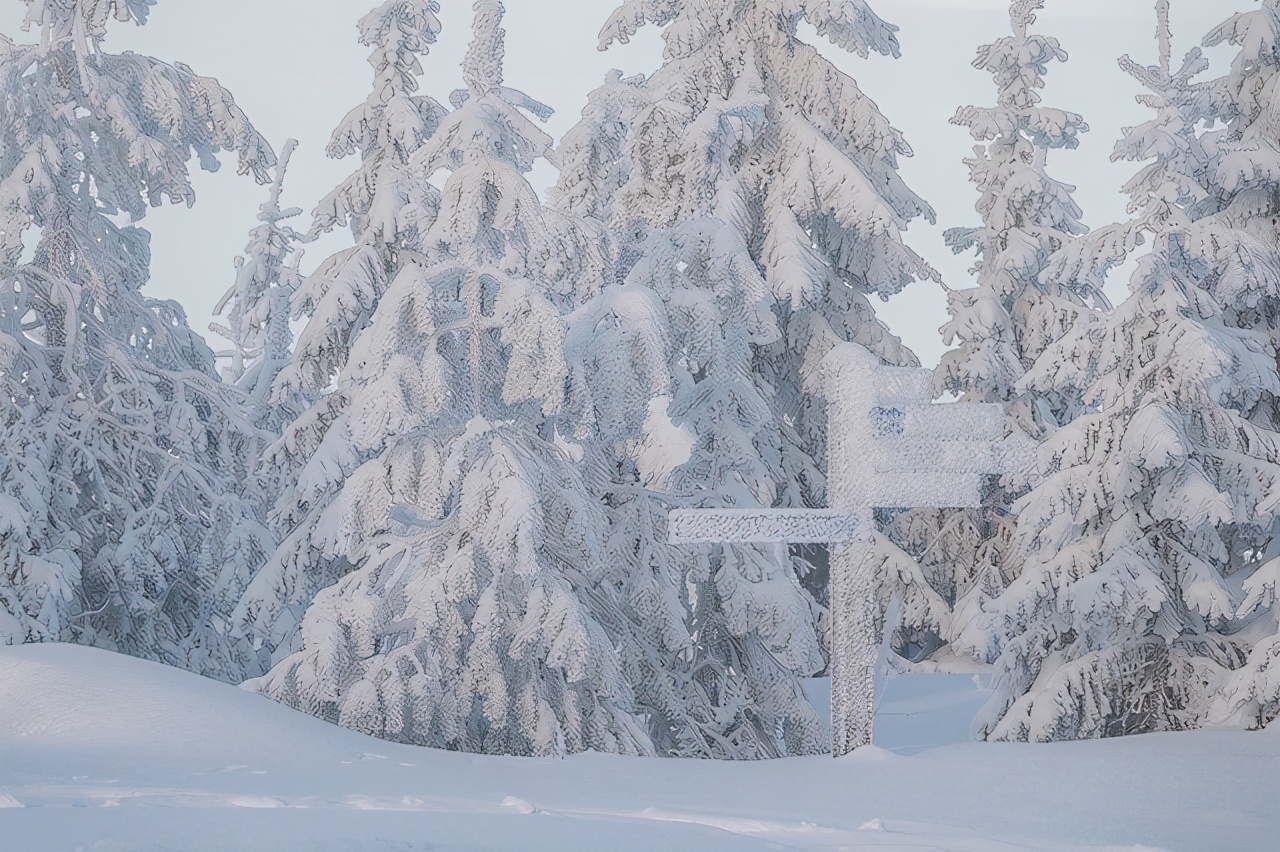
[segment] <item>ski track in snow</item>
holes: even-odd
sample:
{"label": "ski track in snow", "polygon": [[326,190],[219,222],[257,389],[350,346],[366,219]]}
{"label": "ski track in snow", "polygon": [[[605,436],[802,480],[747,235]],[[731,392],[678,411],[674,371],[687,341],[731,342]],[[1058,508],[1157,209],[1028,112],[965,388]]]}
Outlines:
{"label": "ski track in snow", "polygon": [[[1277,734],[1215,731],[1043,746],[930,742],[931,731],[953,737],[955,712],[972,713],[974,699],[931,695],[916,682],[883,705],[920,723],[916,730],[889,728],[904,753],[874,747],[840,760],[809,758],[753,763],[636,759],[590,754],[559,760],[502,758],[442,752],[376,741],[287,710],[256,695],[154,664],[69,645],[0,648],[0,852],[207,850],[573,850],[810,850],[864,849],[990,851],[1269,849],[1280,830],[1273,779],[1280,743]],[[936,683],[974,688],[971,678],[953,676]]]}

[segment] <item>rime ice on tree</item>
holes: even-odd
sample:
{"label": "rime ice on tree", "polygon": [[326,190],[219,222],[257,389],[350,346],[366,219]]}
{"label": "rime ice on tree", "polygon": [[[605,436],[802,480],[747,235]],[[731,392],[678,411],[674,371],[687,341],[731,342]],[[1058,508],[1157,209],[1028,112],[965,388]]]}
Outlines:
{"label": "rime ice on tree", "polygon": [[719,541],[770,543],[833,543],[831,562],[831,717],[834,756],[840,756],[871,742],[874,705],[874,671],[880,642],[876,630],[884,615],[878,610],[877,574],[874,564],[874,507],[980,506],[983,474],[1025,469],[1036,445],[1026,441],[1003,442],[1005,411],[1000,404],[930,404],[932,374],[927,370],[887,367],[859,345],[836,346],[823,361],[828,407],[828,510],[686,510],[671,513],[670,541],[680,544]]}

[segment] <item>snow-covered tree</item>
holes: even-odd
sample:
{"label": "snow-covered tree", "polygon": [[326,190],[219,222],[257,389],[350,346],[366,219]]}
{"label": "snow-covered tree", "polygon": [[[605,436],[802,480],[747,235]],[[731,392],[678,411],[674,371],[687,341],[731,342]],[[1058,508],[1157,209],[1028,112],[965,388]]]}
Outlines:
{"label": "snow-covered tree", "polygon": [[[211,324],[210,329],[231,344],[217,355],[224,360],[223,381],[234,387],[251,430],[240,436],[232,450],[238,463],[232,487],[218,495],[211,512],[212,518],[201,556],[221,573],[219,611],[230,612],[236,607],[250,582],[279,544],[267,518],[282,489],[282,471],[263,463],[264,452],[278,440],[283,428],[306,410],[307,400],[295,392],[274,400],[271,392],[275,378],[290,361],[292,341],[290,326],[291,300],[302,280],[298,268],[303,253],[297,244],[308,239],[285,223],[302,213],[296,208],[280,209],[283,181],[296,140],[288,140],[279,158],[267,200],[260,206],[259,225],[252,229],[245,255],[235,259],[236,280],[214,309],[226,322]],[[244,676],[260,675],[269,663],[260,652],[245,660]]]}
{"label": "snow-covered tree", "polygon": [[727,7],[697,2],[634,2],[622,4],[602,31],[602,46],[627,39],[646,23],[664,27],[665,62],[644,84],[648,104],[633,118],[627,157],[631,177],[617,192],[616,207],[651,227],[670,225],[694,215],[715,216],[740,232],[773,297],[779,330],[776,340],[756,348],[756,370],[769,389],[783,436],[779,443],[780,499],[790,505],[820,502],[824,495],[822,478],[824,406],[804,393],[804,377],[838,340],[858,342],[890,364],[915,365],[916,360],[875,316],[868,295],[888,296],[933,273],[901,240],[901,233],[916,216],[934,217],[927,205],[906,187],[897,171],[898,157],[911,155],[910,147],[855,82],[799,37],[797,27],[804,21],[841,49],[865,56],[871,51],[898,56],[896,28],[882,21],[863,0],[835,4],[802,0],[753,0]]}
{"label": "snow-covered tree", "polygon": [[187,164],[197,154],[204,169],[215,170],[220,149],[239,153],[239,170],[265,182],[275,157],[224,89],[190,69],[131,53],[112,55],[101,50],[109,19],[143,24],[150,4],[134,0],[28,2],[27,26],[40,29],[39,43],[18,44],[0,35],[0,386],[4,401],[0,422],[0,548],[6,556],[0,576],[0,631],[4,641],[59,640],[94,644],[232,679],[240,677],[238,655],[225,631],[227,612],[218,612],[220,574],[199,553],[214,504],[234,478],[234,438],[246,429],[232,395],[217,381],[212,354],[175,303],[150,299],[140,292],[148,277],[149,233],[133,225],[151,206],[194,201]]}
{"label": "snow-covered tree", "polygon": [[592,228],[543,206],[524,175],[551,152],[552,140],[529,117],[547,119],[551,110],[503,83],[503,5],[497,0],[475,0],[474,36],[462,67],[467,87],[450,98],[456,107],[407,163],[414,174],[446,173],[437,219],[421,237],[420,250],[401,249],[402,265],[354,342],[337,387],[351,402],[329,431],[343,429],[362,463],[341,483],[319,522],[324,548],[358,568],[318,595],[302,620],[301,647],[255,685],[277,700],[376,736],[435,747],[491,753],[551,755],[587,750],[643,754],[652,747],[631,713],[631,696],[604,620],[617,615],[616,593],[606,578],[603,514],[548,420],[561,410],[565,389],[563,308],[600,281],[604,267]]}
{"label": "snow-covered tree", "polygon": [[[714,683],[709,690],[697,681],[686,560],[665,539],[666,512],[682,502],[669,493],[670,474],[691,455],[692,434],[672,422],[668,414],[679,355],[673,337],[691,330],[673,328],[667,298],[645,285],[626,282],[626,276],[640,256],[640,244],[621,232],[604,243],[611,267],[605,278],[612,283],[570,315],[566,345],[568,404],[560,419],[581,448],[588,487],[604,505],[608,523],[605,558],[619,595],[616,639],[623,671],[636,696],[637,707],[658,753],[681,756],[737,756],[743,750],[731,720],[721,717],[734,708],[717,705]],[[606,225],[615,217],[614,196],[630,175],[626,155],[629,120],[644,103],[643,76],[624,77],[615,69],[600,88],[592,92],[580,121],[564,135],[556,154],[561,173],[555,196],[560,208]]]}
{"label": "snow-covered tree", "polygon": [[822,664],[810,607],[782,549],[742,545],[698,549],[695,556],[665,543],[665,512],[673,505],[771,505],[776,481],[757,444],[769,441],[769,406],[750,376],[751,342],[773,329],[762,280],[735,230],[709,216],[655,233],[642,246],[625,284],[609,288],[575,316],[570,352],[571,418],[592,432],[587,448],[600,451],[607,475],[599,482],[611,514],[610,556],[620,560],[631,636],[623,637],[622,655],[653,737],[665,753],[718,758],[755,758],[820,751],[826,736],[795,682],[796,673],[815,672]]}
{"label": "snow-covered tree", "polygon": [[272,387],[276,379],[291,360],[293,337],[290,325],[292,299],[303,281],[298,267],[303,256],[299,244],[308,240],[286,223],[302,214],[299,208],[282,209],[280,204],[283,182],[296,141],[291,139],[283,147],[267,199],[261,206],[258,217],[260,224],[253,228],[244,255],[235,259],[236,279],[214,309],[226,321],[211,323],[210,330],[227,340],[231,347],[217,353],[224,360],[223,379],[246,393],[250,421],[259,428],[276,435],[301,414],[306,402],[293,393],[280,400],[273,399]]}
{"label": "snow-covered tree", "polygon": [[1280,390],[1274,344],[1262,316],[1272,315],[1280,289],[1280,264],[1273,244],[1265,244],[1244,230],[1218,184],[1226,148],[1196,129],[1212,112],[1208,89],[1192,79],[1208,65],[1196,49],[1176,69],[1171,63],[1167,0],[1159,0],[1159,65],[1147,68],[1125,58],[1120,65],[1150,92],[1138,98],[1156,117],[1124,132],[1113,158],[1147,163],[1125,187],[1136,219],[1101,230],[1059,252],[1043,271],[1045,281],[1100,283],[1107,271],[1148,240],[1151,246],[1131,278],[1131,295],[1105,322],[1085,324],[1047,352],[1020,382],[1019,390],[1047,392],[1084,387],[1092,409],[1049,437],[1040,454],[1044,480],[1018,503],[1013,557],[1022,573],[993,604],[1003,630],[996,693],[978,725],[990,738],[1040,740],[1107,736],[1194,726],[1205,720],[1213,693],[1230,670],[1240,667],[1247,647],[1236,632],[1233,588],[1260,562],[1280,510],[1280,439],[1269,418]]}
{"label": "snow-covered tree", "polygon": [[[1280,260],[1280,125],[1274,115],[1280,100],[1280,2],[1264,0],[1258,9],[1234,15],[1207,35],[1204,41],[1206,47],[1229,44],[1239,49],[1227,74],[1207,84],[1211,115],[1221,126],[1205,135],[1205,146],[1215,152],[1213,182],[1223,222],[1250,239],[1225,245],[1243,271],[1237,286],[1242,288],[1225,299],[1225,312],[1233,324],[1269,333],[1272,347],[1280,348],[1280,300],[1265,285],[1267,275],[1254,273],[1249,267],[1263,264],[1268,270]],[[1243,597],[1236,613],[1240,629],[1237,639],[1253,644],[1249,660],[1228,681],[1213,716],[1258,727],[1280,716],[1280,608],[1277,604],[1277,581],[1280,571],[1280,524],[1271,529],[1269,546],[1246,540],[1235,545],[1242,548],[1240,573],[1257,566],[1243,581]],[[1250,420],[1280,430],[1280,401],[1273,394],[1263,397]]]}
{"label": "snow-covered tree", "polygon": [[279,477],[279,496],[271,517],[281,543],[254,579],[236,611],[237,627],[277,658],[294,649],[300,618],[317,591],[334,583],[354,566],[324,541],[333,531],[321,528],[321,519],[348,478],[368,457],[348,428],[351,399],[349,383],[339,380],[348,370],[355,343],[367,328],[384,292],[410,262],[406,253],[423,250],[426,232],[434,222],[440,194],[421,171],[409,168],[410,159],[434,133],[448,110],[431,97],[418,93],[420,61],[440,31],[437,0],[386,0],[359,20],[360,43],[368,47],[375,78],[368,99],[350,111],[335,130],[326,153],[335,159],[360,153],[361,166],[329,194],[315,209],[312,235],[348,227],[356,244],[327,258],[300,286],[293,300],[295,315],[309,318],[290,361],[273,380],[271,401],[278,406],[300,396],[314,403],[284,428],[282,437],[265,452],[261,465]]}
{"label": "snow-covered tree", "polygon": [[[646,24],[664,27],[665,62],[650,78],[612,76],[592,96],[582,122],[567,135],[561,153],[560,203],[574,212],[610,222],[619,291],[602,294],[581,348],[581,362],[610,372],[579,385],[584,406],[572,412],[609,460],[604,487],[619,550],[652,588],[636,598],[662,638],[645,652],[669,660],[664,674],[634,684],[660,748],[673,753],[723,757],[762,757],[819,751],[826,741],[795,679],[822,669],[817,602],[804,593],[799,577],[821,598],[824,578],[807,551],[741,546],[667,549],[661,520],[670,504],[755,506],[824,504],[824,404],[805,383],[829,348],[842,340],[863,344],[890,363],[915,364],[914,358],[875,317],[868,294],[889,295],[930,271],[900,240],[910,218],[931,213],[897,176],[897,157],[911,151],[869,98],[797,33],[804,20],[843,50],[897,53],[894,31],[861,2],[839,4],[758,0],[725,6],[698,2],[627,2],[614,12],[602,31],[601,46],[626,41]],[[665,376],[626,394],[614,389],[625,377],[653,375],[652,340],[668,345]],[[886,543],[910,576],[909,559]]]}
{"label": "snow-covered tree", "polygon": [[689,599],[683,559],[665,539],[665,515],[675,502],[664,493],[671,471],[689,455],[688,435],[665,416],[671,393],[671,321],[664,302],[653,291],[638,285],[609,286],[571,315],[565,346],[569,399],[562,418],[581,447],[581,466],[593,497],[602,502],[608,524],[604,543],[607,578],[617,591],[618,610],[613,631],[623,672],[636,695],[637,709],[659,754],[698,756],[717,753],[704,740],[704,729],[717,730],[714,705],[699,689],[691,675],[692,638],[688,626]]}
{"label": "snow-covered tree", "polygon": [[[946,233],[947,244],[956,252],[975,250],[977,287],[951,292],[947,303],[951,319],[942,329],[947,342],[958,346],[944,355],[937,371],[940,389],[968,401],[1004,403],[1022,432],[1035,438],[1071,416],[1071,400],[1044,399],[1017,390],[1018,381],[1047,347],[1064,336],[1084,306],[1080,295],[1056,282],[1042,282],[1039,275],[1050,255],[1087,230],[1080,220],[1081,211],[1070,196],[1074,188],[1050,177],[1045,169],[1048,152],[1075,148],[1088,126],[1078,114],[1043,106],[1041,92],[1050,61],[1066,62],[1068,55],[1055,38],[1028,32],[1045,0],[1013,0],[1009,11],[1013,34],[981,47],[973,66],[991,74],[998,90],[995,107],[961,107],[951,122],[967,128],[979,144],[965,163],[979,195],[976,207],[983,223],[975,228],[953,228]],[[1086,293],[1103,305],[1101,293]]]}
{"label": "snow-covered tree", "polygon": [[[1006,405],[1009,433],[1038,439],[1080,413],[1080,400],[1068,389],[1043,394],[1018,389],[1018,382],[1040,355],[1079,323],[1093,321],[1092,309],[1107,306],[1102,292],[1039,278],[1049,256],[1086,231],[1070,186],[1052,178],[1045,169],[1049,151],[1075,148],[1088,126],[1078,114],[1043,106],[1041,93],[1050,62],[1065,62],[1068,55],[1055,38],[1028,32],[1045,0],[1012,0],[1009,11],[1012,33],[980,48],[972,65],[993,76],[998,95],[994,107],[965,106],[950,121],[967,128],[978,143],[966,164],[979,197],[980,226],[947,230],[946,241],[956,253],[975,250],[977,286],[948,293],[949,322],[941,329],[946,342],[957,347],[944,355],[935,374],[938,393],[954,393],[963,401]],[[983,607],[1012,579],[1014,568],[1008,562],[1008,546],[1013,534],[1012,501],[1026,490],[1025,476],[1017,475],[988,493],[988,509],[909,512],[896,522],[900,535],[954,609],[946,637],[953,652],[991,662],[997,627]]]}

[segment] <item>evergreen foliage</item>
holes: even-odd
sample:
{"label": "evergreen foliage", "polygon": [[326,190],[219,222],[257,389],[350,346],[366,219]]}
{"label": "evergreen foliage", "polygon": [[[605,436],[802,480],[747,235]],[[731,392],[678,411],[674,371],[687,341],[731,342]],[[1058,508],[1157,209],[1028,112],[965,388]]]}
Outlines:
{"label": "evergreen foliage", "polygon": [[474,35],[462,69],[468,88],[454,92],[452,110],[406,161],[408,174],[445,174],[437,216],[413,246],[396,245],[399,267],[353,341],[336,389],[348,402],[329,432],[341,429],[356,465],[339,483],[315,527],[325,550],[356,569],[318,595],[301,622],[301,646],[255,685],[270,697],[357,730],[400,741],[477,752],[555,756],[589,749],[642,755],[652,750],[648,738],[631,716],[631,695],[603,620],[616,613],[615,592],[605,581],[602,514],[564,449],[551,438],[564,395],[563,310],[603,275],[598,236],[572,218],[543,207],[524,175],[551,150],[552,140],[529,119],[549,117],[550,109],[503,83],[503,5],[497,0],[476,0]]}
{"label": "evergreen foliage", "polygon": [[1084,738],[1194,727],[1207,718],[1212,695],[1230,671],[1240,667],[1249,648],[1236,623],[1232,587],[1257,566],[1270,541],[1280,505],[1278,441],[1270,415],[1280,388],[1270,327],[1280,289],[1280,262],[1274,248],[1251,236],[1220,177],[1230,156],[1229,135],[1197,130],[1211,116],[1214,87],[1193,82],[1207,64],[1196,49],[1178,67],[1171,64],[1167,0],[1157,6],[1160,65],[1144,67],[1125,57],[1120,65],[1149,90],[1139,101],[1157,112],[1153,120],[1126,130],[1114,158],[1147,163],[1126,187],[1136,219],[1100,230],[1061,251],[1045,270],[1045,280],[1095,282],[1140,244],[1151,242],[1130,282],[1132,294],[1104,323],[1084,325],[1066,345],[1089,355],[1063,360],[1050,350],[1020,384],[1047,395],[1064,388],[1082,388],[1094,407],[1048,439],[1042,452],[1044,481],[1019,502],[1014,551],[1023,571],[995,604],[1004,631],[997,665],[998,689],[979,724],[991,738],[1033,740]]}
{"label": "evergreen foliage", "polygon": [[[1046,169],[1049,151],[1077,148],[1079,136],[1090,129],[1080,115],[1044,106],[1041,93],[1050,62],[1065,62],[1068,55],[1056,39],[1029,31],[1045,0],[1012,0],[1009,13],[1012,33],[980,48],[972,65],[992,75],[998,92],[995,107],[962,106],[950,122],[967,128],[978,144],[965,162],[978,195],[979,227],[948,229],[945,240],[956,253],[975,250],[977,286],[948,293],[949,322],[941,329],[945,342],[957,346],[944,355],[935,374],[938,393],[952,393],[965,402],[1006,404],[1009,434],[1040,439],[1070,421],[1084,409],[1075,388],[1024,390],[1017,385],[1041,354],[1077,326],[1097,319],[1094,310],[1109,307],[1099,287],[1040,279],[1050,255],[1087,232],[1069,186],[1051,177]],[[992,662],[1000,629],[987,612],[987,604],[1017,575],[1008,550],[1014,534],[1013,503],[1027,489],[1027,476],[1016,474],[987,494],[988,509],[908,512],[896,525],[938,590],[953,608],[948,629],[937,641],[948,641],[952,653]]]}
{"label": "evergreen foliage", "polygon": [[237,152],[240,171],[265,182],[275,157],[224,88],[182,66],[131,53],[114,55],[101,50],[109,19],[144,24],[150,3],[135,0],[28,2],[26,26],[40,29],[39,43],[20,45],[0,35],[0,384],[4,402],[0,425],[0,636],[5,642],[72,641],[115,649],[234,681],[243,675],[244,655],[228,629],[224,570],[203,547],[220,511],[242,518],[249,510],[234,498],[237,442],[253,430],[214,371],[214,357],[175,303],[148,298],[141,291],[149,276],[149,233],[135,225],[151,206],[195,201],[187,165],[194,154],[206,170],[217,170],[220,150]]}

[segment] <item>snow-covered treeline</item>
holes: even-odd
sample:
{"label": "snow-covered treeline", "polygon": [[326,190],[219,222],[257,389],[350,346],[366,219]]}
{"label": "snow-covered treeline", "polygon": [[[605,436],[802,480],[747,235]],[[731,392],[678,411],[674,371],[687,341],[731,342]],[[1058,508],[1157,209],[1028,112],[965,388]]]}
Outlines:
{"label": "snow-covered treeline", "polygon": [[[826,547],[668,544],[669,509],[824,507],[828,422],[819,365],[834,346],[861,346],[887,366],[920,364],[875,312],[875,302],[938,276],[902,239],[911,221],[936,215],[898,171],[913,149],[888,116],[824,51],[898,56],[897,29],[863,0],[627,0],[602,19],[601,50],[653,26],[666,46],[660,67],[607,76],[563,140],[542,129],[552,110],[505,78],[503,2],[475,0],[461,87],[443,104],[420,91],[442,33],[439,0],[383,0],[357,23],[374,81],[332,134],[327,155],[355,160],[350,175],[315,205],[309,228],[283,202],[291,139],[277,158],[223,88],[184,65],[105,51],[110,25],[143,24],[153,0],[25,0],[36,43],[0,42],[0,633],[4,643],[65,641],[96,645],[240,682],[294,708],[385,739],[455,750],[544,756],[584,750],[738,759],[825,752],[830,736],[801,688],[829,665]],[[1260,727],[1280,714],[1280,224],[1280,0],[1235,13],[1203,40],[1237,51],[1218,77],[1198,49],[1174,61],[1168,0],[1156,0],[1157,39],[1120,63],[1144,88],[1113,158],[1134,163],[1129,220],[1092,227],[1052,168],[1089,129],[1083,116],[1045,105],[1052,64],[1068,62],[1067,49],[1035,24],[1047,0],[1011,0],[1008,32],[993,33],[972,64],[996,84],[991,104],[961,106],[951,121],[972,133],[976,220],[945,235],[953,250],[977,255],[971,282],[947,282],[946,355],[934,374],[935,395],[1006,406],[1006,432],[1040,444],[1037,468],[988,481],[983,509],[881,509],[872,549],[888,647],[909,663],[960,658],[994,669],[997,688],[976,729],[986,738],[1054,740],[1227,724]],[[267,192],[212,329],[228,343],[215,356],[176,304],[148,299],[147,206],[193,201],[189,162],[213,170],[227,151]],[[1114,308],[1102,294],[1109,271],[1135,260],[1129,298]],[[344,232],[348,244],[303,273],[303,245]],[[541,199],[527,179],[539,161],[560,170],[555,190]]]}

